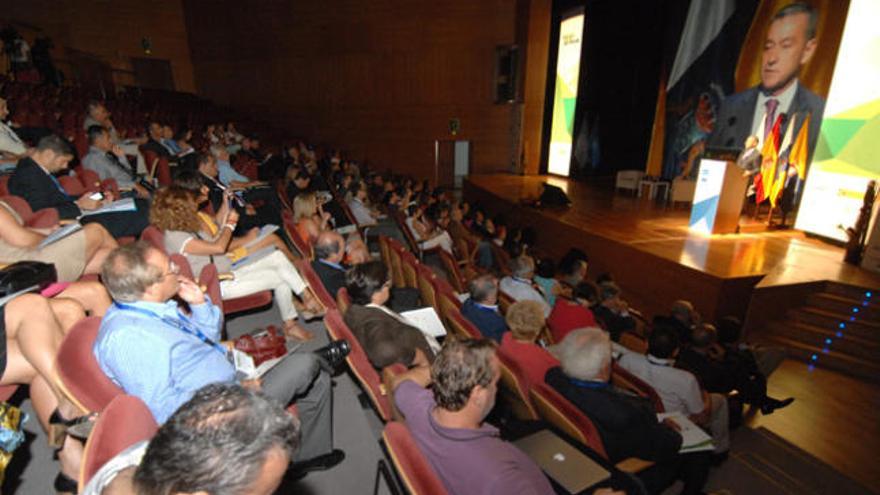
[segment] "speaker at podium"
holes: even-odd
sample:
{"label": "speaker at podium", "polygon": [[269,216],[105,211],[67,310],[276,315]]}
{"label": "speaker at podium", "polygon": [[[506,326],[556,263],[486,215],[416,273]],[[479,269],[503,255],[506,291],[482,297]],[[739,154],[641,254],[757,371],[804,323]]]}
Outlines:
{"label": "speaker at podium", "polygon": [[736,233],[748,185],[748,179],[741,168],[735,165],[739,150],[723,148],[707,148],[700,160],[697,176],[697,181],[689,223],[689,230],[706,234],[723,234]]}

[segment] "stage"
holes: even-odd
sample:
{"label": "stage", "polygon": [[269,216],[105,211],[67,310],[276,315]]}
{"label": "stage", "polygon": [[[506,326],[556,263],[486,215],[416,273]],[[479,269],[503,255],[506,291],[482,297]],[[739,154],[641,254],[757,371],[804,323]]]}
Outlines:
{"label": "stage", "polygon": [[[666,312],[675,299],[690,299],[703,315],[710,318],[733,314],[744,319],[755,287],[775,287],[828,280],[861,287],[880,287],[880,276],[842,262],[844,252],[842,248],[793,230],[782,230],[726,235],[703,235],[690,232],[687,227],[690,210],[688,206],[673,207],[647,198],[638,198],[626,191],[615,193],[610,185],[597,185],[551,176],[520,176],[509,174],[489,174],[468,176],[464,185],[464,196],[472,203],[480,203],[492,216],[503,213],[509,224],[534,227],[538,233],[537,250],[557,258],[571,247],[582,248],[590,257],[591,277],[609,271],[625,290],[625,298],[650,315]],[[522,200],[537,197],[540,184],[545,181],[562,188],[573,202],[568,209],[549,208],[541,210],[520,205]],[[744,223],[755,223],[751,218],[743,217]]]}

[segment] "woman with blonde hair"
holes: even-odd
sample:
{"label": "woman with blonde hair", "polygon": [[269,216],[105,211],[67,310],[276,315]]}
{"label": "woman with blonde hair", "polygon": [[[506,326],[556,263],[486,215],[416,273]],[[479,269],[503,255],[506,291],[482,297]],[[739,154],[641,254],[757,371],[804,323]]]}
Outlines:
{"label": "woman with blonde hair", "polygon": [[[297,194],[293,202],[293,213],[296,230],[302,239],[311,245],[316,241],[321,232],[333,230],[329,223],[331,215],[324,211],[315,193],[311,192]],[[352,233],[346,236],[346,262],[350,264],[358,264],[370,259],[368,248],[358,234]]]}
{"label": "woman with blonde hair", "polygon": [[524,300],[512,304],[506,312],[505,319],[510,331],[503,334],[499,352],[517,363],[524,372],[529,383],[543,383],[546,372],[551,368],[559,365],[558,360],[536,342],[539,336],[545,327],[545,319],[542,305],[536,301]]}
{"label": "woman with blonde hair", "polygon": [[198,209],[202,195],[177,186],[159,191],[155,196],[150,214],[151,223],[165,232],[165,247],[168,252],[183,254],[191,265],[194,274],[199,274],[207,264],[215,264],[219,273],[231,275],[232,279],[224,279],[219,283],[223,299],[241,297],[265,290],[273,290],[284,324],[285,335],[304,341],[310,340],[315,336],[295,322],[298,316],[293,297],[295,293],[311,311],[320,312],[322,308],[289,260],[280,251],[275,250],[268,254],[251,253],[253,260],[239,266],[233,265],[239,258],[230,247],[238,216],[234,209],[229,210],[221,228],[213,233],[199,216]]}

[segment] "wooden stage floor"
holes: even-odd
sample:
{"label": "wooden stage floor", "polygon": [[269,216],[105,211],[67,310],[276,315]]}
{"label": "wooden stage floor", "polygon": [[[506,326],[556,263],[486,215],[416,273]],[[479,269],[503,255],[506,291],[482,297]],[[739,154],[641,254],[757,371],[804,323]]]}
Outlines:
{"label": "wooden stage floor", "polygon": [[[479,203],[492,215],[503,214],[511,225],[534,227],[538,233],[537,250],[558,258],[570,247],[581,247],[590,257],[590,277],[609,270],[624,289],[624,298],[650,316],[667,312],[671,301],[688,298],[707,319],[729,314],[744,314],[757,287],[775,287],[784,291],[786,286],[826,280],[862,287],[880,287],[880,276],[843,263],[843,249],[793,230],[729,235],[704,236],[688,232],[689,207],[674,208],[643,198],[635,198],[625,193],[615,194],[609,185],[595,185],[549,176],[518,176],[507,174],[471,175],[464,184],[465,199]],[[768,393],[775,397],[796,397],[793,405],[768,417],[759,413],[746,416],[747,427],[764,427],[875,491],[880,484],[880,472],[876,468],[876,453],[880,446],[880,424],[876,412],[880,402],[880,386],[827,370],[808,368],[805,363],[787,359],[768,382]],[[520,205],[521,199],[537,197],[540,183],[547,181],[564,189],[574,204],[568,209],[538,210]]]}
{"label": "wooden stage floor", "polygon": [[[711,286],[717,288],[708,296],[746,298],[757,284],[781,285],[823,280],[829,280],[861,286],[880,287],[880,277],[842,262],[843,248],[807,236],[799,231],[787,230],[725,235],[704,235],[690,232],[687,227],[690,208],[681,206],[675,208],[646,198],[636,198],[624,192],[617,194],[608,186],[600,186],[553,176],[520,176],[509,174],[470,175],[465,183],[465,198],[480,202],[491,214],[505,213],[510,223],[538,226],[538,249],[558,257],[571,246],[582,247],[591,257],[593,275],[610,270],[616,277],[636,281],[647,274],[662,277],[685,277],[682,294],[675,298],[702,299],[704,315],[724,311],[742,316],[746,304],[692,296]],[[519,206],[521,199],[537,197],[540,184],[546,181],[565,190],[572,202],[571,208],[540,210]],[[641,299],[652,299],[658,290],[669,289],[661,285],[634,295]],[[689,285],[687,280],[703,280]],[[751,218],[744,217],[743,222],[752,222]],[[629,273],[634,267],[638,273]]]}

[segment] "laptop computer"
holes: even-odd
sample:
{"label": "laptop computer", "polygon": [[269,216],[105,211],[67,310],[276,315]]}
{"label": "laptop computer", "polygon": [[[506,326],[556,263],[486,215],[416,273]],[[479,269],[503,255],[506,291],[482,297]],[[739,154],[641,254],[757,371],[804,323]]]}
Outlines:
{"label": "laptop computer", "polygon": [[577,494],[594,485],[610,478],[610,472],[605,469],[569,443],[551,431],[545,429],[518,440],[513,443],[536,462],[547,475],[572,494]]}

